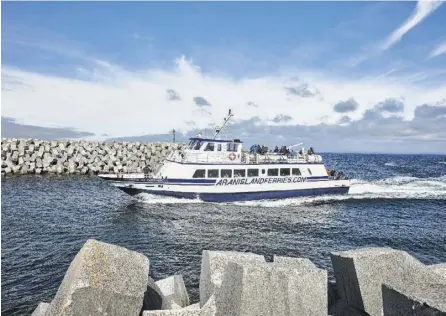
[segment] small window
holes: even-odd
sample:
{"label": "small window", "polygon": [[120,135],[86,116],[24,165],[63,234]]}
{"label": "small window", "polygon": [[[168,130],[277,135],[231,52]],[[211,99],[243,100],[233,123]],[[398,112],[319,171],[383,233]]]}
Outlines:
{"label": "small window", "polygon": [[248,177],[255,177],[259,176],[259,169],[248,169]]}
{"label": "small window", "polygon": [[227,151],[230,152],[236,152],[238,148],[238,144],[234,143],[228,143],[227,146]]}
{"label": "small window", "polygon": [[278,169],[268,169],[268,176],[278,176]]}
{"label": "small window", "polygon": [[221,172],[221,178],[231,178],[232,176],[232,170],[230,169],[222,169]]}
{"label": "small window", "polygon": [[205,151],[214,151],[214,143],[208,143],[204,150]]}
{"label": "small window", "polygon": [[265,169],[262,169],[262,174],[265,174]]}
{"label": "small window", "polygon": [[208,171],[208,178],[218,178],[219,174],[219,170],[217,169],[211,169],[209,170]]}
{"label": "small window", "polygon": [[234,177],[245,177],[246,175],[246,170],[244,169],[235,169],[234,172]]}
{"label": "small window", "polygon": [[312,173],[310,169],[311,168],[308,168],[308,172],[311,177]]}
{"label": "small window", "polygon": [[194,149],[195,150],[199,150],[202,145],[202,142],[198,141],[195,146]]}
{"label": "small window", "polygon": [[280,176],[290,176],[290,169],[288,168],[281,168],[280,171]]}
{"label": "small window", "polygon": [[205,175],[206,173],[204,169],[197,169],[193,175],[193,178],[205,178]]}
{"label": "small window", "polygon": [[301,172],[299,168],[292,168],[292,175],[295,175],[300,176],[301,174]]}
{"label": "small window", "polygon": [[220,142],[217,147],[217,150],[220,151],[222,150],[222,146]]}

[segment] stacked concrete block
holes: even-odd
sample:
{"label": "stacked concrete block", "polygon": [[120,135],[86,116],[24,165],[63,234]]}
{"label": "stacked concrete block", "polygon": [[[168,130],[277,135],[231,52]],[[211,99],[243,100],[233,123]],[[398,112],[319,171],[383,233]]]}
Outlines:
{"label": "stacked concrete block", "polygon": [[327,271],[298,262],[294,267],[291,260],[283,264],[253,262],[247,263],[230,262],[225,271],[223,281],[220,288],[216,293],[216,299],[217,315],[244,315],[248,316],[275,315],[299,315],[306,316],[327,315]]}
{"label": "stacked concrete block", "polygon": [[189,305],[189,298],[184,282],[182,275],[175,275],[156,282],[156,284],[160,290],[162,297],[162,309],[179,309],[185,307]]}
{"label": "stacked concrete block", "polygon": [[200,280],[199,288],[200,294],[200,305],[204,306],[208,300],[216,290],[218,290],[222,282],[224,272],[230,262],[244,263],[255,262],[265,262],[265,257],[251,253],[244,253],[229,251],[214,251],[204,250],[202,254],[202,258]]}
{"label": "stacked concrete block", "polygon": [[415,316],[446,316],[446,284],[438,283],[416,283],[408,282],[404,284],[399,283],[390,285],[386,284],[382,284],[383,302],[383,315],[386,316],[408,315]]}
{"label": "stacked concrete block", "polygon": [[2,175],[23,174],[44,174],[48,173],[59,174],[87,174],[129,172],[142,172],[143,168],[148,167],[153,170],[162,163],[167,156],[174,150],[182,150],[186,144],[178,143],[141,143],[115,142],[69,141],[43,141],[35,139],[2,139],[1,171]]}
{"label": "stacked concrete block", "polygon": [[392,248],[363,248],[363,249],[334,253],[331,256],[335,276],[340,297],[349,305],[372,316],[381,316],[383,313],[382,284],[385,283],[392,286],[404,286],[405,284],[416,283],[422,284],[435,283],[443,278],[426,268],[426,266],[405,252],[391,249]]}
{"label": "stacked concrete block", "polygon": [[442,278],[446,278],[446,263],[442,263],[440,264],[436,264],[427,266],[427,268],[436,273],[440,275]]}
{"label": "stacked concrete block", "polygon": [[144,311],[143,316],[216,316],[216,308],[214,295],[212,295],[204,306],[200,308],[200,306],[196,304],[184,308],[178,309],[167,310],[149,311]]}
{"label": "stacked concrete block", "polygon": [[50,304],[49,303],[41,302],[40,302],[37,307],[33,312],[31,315],[32,316],[44,316]]}
{"label": "stacked concrete block", "polygon": [[148,282],[149,262],[148,258],[141,254],[121,247],[93,240],[88,240],[71,263],[65,276],[55,296],[47,310],[45,316],[92,315],[138,316],[142,308],[144,295]]}

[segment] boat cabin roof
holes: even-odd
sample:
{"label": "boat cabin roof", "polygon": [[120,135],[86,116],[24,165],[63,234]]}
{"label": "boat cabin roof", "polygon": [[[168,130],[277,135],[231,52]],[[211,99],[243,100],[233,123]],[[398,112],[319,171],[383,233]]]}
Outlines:
{"label": "boat cabin roof", "polygon": [[229,143],[244,143],[238,139],[230,140],[222,140],[212,139],[196,137],[192,137],[194,138],[189,138],[190,141],[198,141],[196,140],[203,142],[212,142]]}

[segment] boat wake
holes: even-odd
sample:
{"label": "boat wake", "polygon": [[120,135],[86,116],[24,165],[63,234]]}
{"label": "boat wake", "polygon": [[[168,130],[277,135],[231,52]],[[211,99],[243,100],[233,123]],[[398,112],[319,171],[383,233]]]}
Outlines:
{"label": "boat wake", "polygon": [[446,176],[431,178],[423,178],[395,176],[390,178],[374,181],[352,180],[352,185],[347,195],[328,195],[312,197],[293,198],[281,200],[237,202],[236,204],[241,205],[272,207],[295,206],[313,204],[324,204],[339,201],[356,200],[379,199],[446,199]]}
{"label": "boat wake", "polygon": [[146,193],[141,193],[139,194],[134,196],[138,201],[147,204],[190,204],[205,203],[204,201],[197,199],[185,199],[173,197],[163,196]]}
{"label": "boat wake", "polygon": [[[388,178],[374,181],[357,180],[353,179],[349,194],[345,195],[327,195],[312,197],[305,197],[276,200],[265,200],[227,203],[227,204],[249,206],[276,207],[291,206],[295,205],[322,204],[340,201],[352,200],[381,199],[446,199],[446,176],[426,178],[421,178],[405,176],[396,176]],[[159,196],[146,193],[142,193],[134,197],[140,202],[150,204],[188,204],[207,203],[197,199],[192,200],[170,197]]]}

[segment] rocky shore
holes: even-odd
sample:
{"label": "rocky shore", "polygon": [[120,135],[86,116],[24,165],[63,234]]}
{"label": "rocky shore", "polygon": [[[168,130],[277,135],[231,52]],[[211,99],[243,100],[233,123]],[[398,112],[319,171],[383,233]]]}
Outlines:
{"label": "rocky shore", "polygon": [[388,248],[364,248],[330,254],[337,283],[328,282],[327,271],[316,267],[310,260],[303,258],[273,256],[272,262],[266,262],[265,257],[257,254],[226,251],[203,251],[199,287],[199,302],[191,304],[182,276],[178,275],[156,281],[149,277],[149,260],[145,255],[117,246],[89,239],[72,261],[52,302],[38,304],[32,316],[80,315],[147,316],[228,316],[273,316],[364,315],[376,316],[405,315],[446,315],[446,263],[427,266],[405,252]]}
{"label": "rocky shore", "polygon": [[172,150],[183,148],[184,144],[180,143],[165,143],[115,142],[71,141],[66,140],[46,141],[35,139],[1,139],[1,175],[34,174],[89,174],[127,172],[142,172],[144,167],[157,168]]}

